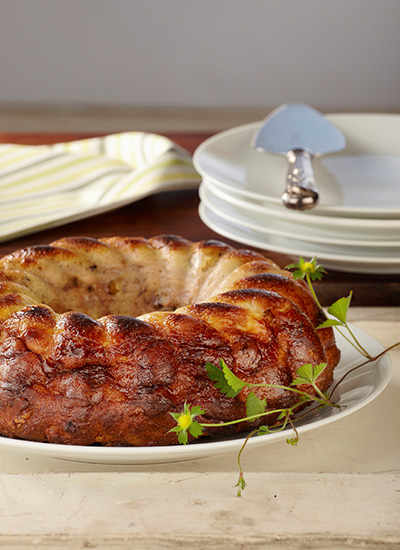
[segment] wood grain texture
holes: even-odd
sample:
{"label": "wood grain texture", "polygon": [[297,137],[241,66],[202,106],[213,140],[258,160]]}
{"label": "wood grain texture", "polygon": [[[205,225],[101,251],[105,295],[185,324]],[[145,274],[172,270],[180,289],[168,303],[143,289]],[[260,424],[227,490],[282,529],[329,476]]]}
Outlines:
{"label": "wood grain texture", "polygon": [[[0,244],[0,256],[20,248],[34,244],[46,244],[65,236],[89,236],[93,238],[121,235],[151,237],[158,234],[178,234],[191,240],[212,239],[219,239],[238,247],[244,247],[239,243],[226,239],[209,229],[200,219],[198,213],[199,198],[196,190],[159,193],[114,211],[32,234]],[[349,273],[330,271],[323,281],[316,284],[318,294],[323,305],[329,305],[338,298],[346,296],[353,290],[353,306],[400,306],[400,274],[384,275]],[[0,135],[0,143],[13,143],[39,145],[86,138],[95,136],[89,134],[67,134],[63,133],[51,134],[4,134]],[[209,137],[210,133],[165,133],[165,135],[192,153],[200,143]],[[291,261],[287,256],[271,251],[261,252],[283,267]]]}
{"label": "wood grain texture", "polygon": [[[351,548],[376,549],[378,541],[382,548],[395,548],[400,542],[400,536],[396,504],[399,500],[399,477],[393,474],[379,475],[308,474],[300,473],[273,474],[265,473],[247,474],[249,482],[258,487],[250,497],[237,498],[226,486],[230,484],[225,474],[187,474],[177,472],[168,474],[132,473],[115,473],[55,474],[2,476],[2,497],[3,509],[0,521],[0,547],[26,541],[38,547],[70,548],[75,541],[75,548],[105,547],[104,542],[112,543],[107,548],[129,548],[122,543],[129,541],[131,549],[148,548],[163,548],[258,549],[262,548],[285,549],[309,548],[328,549]],[[21,496],[20,500],[14,499],[17,494]]]}

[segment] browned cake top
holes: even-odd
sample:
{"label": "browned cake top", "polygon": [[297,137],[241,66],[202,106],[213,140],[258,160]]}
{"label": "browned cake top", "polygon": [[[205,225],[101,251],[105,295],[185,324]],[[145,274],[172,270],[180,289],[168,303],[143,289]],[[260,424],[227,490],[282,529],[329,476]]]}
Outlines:
{"label": "browned cake top", "polygon": [[[331,329],[314,330],[324,317],[304,284],[293,280],[290,274],[259,254],[248,250],[237,250],[218,241],[191,242],[176,236],[159,236],[151,239],[120,237],[97,240],[86,238],[65,238],[46,246],[37,246],[16,252],[0,260],[0,433],[10,437],[74,444],[147,445],[176,443],[176,436],[167,432],[174,424],[169,412],[179,412],[185,401],[202,406],[206,411],[204,421],[214,422],[243,417],[245,392],[234,399],[222,396],[206,376],[205,363],[223,359],[238,376],[249,381],[289,385],[297,368],[303,364],[327,361],[329,366],[318,382],[324,390],[330,385],[333,369],[339,358]],[[259,391],[270,407],[289,406],[294,396],[287,391],[272,388]],[[237,425],[234,429],[245,429],[246,425]]]}

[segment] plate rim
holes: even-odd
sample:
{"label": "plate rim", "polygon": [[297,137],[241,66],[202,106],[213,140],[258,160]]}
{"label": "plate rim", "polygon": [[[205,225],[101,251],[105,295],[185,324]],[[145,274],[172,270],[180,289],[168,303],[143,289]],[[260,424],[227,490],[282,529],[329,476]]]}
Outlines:
{"label": "plate rim", "polygon": [[[237,205],[245,203],[247,209],[262,214],[267,215],[290,222],[294,222],[308,226],[325,226],[328,231],[329,226],[343,228],[347,226],[349,230],[354,229],[368,229],[392,231],[400,228],[400,219],[395,218],[391,219],[367,218],[335,217],[331,216],[315,215],[306,211],[299,212],[285,208],[276,208],[239,199],[218,188],[218,193],[222,194],[226,201]],[[207,176],[201,176],[204,178],[211,182],[211,178]]]}
{"label": "plate rim", "polygon": [[[396,248],[400,247],[400,241],[378,240],[371,241],[358,239],[347,239],[346,241],[326,236],[321,237],[312,235],[306,235],[304,241],[317,244],[328,244],[336,246],[370,248],[374,247],[383,248]],[[293,232],[283,230],[268,226],[263,226],[247,221],[247,216],[246,212],[242,212],[246,219],[235,223],[252,230],[261,232],[286,238],[294,238],[298,240],[298,234]],[[233,213],[222,212],[217,206],[213,205],[207,193],[213,194],[213,190],[212,186],[207,185],[208,181],[204,177],[199,189],[199,195],[202,201],[208,208],[216,213],[218,212],[221,217],[233,223]],[[240,209],[229,203],[229,207]],[[218,196],[216,198],[222,201]]]}
{"label": "plate rim", "polygon": [[[223,140],[228,136],[247,131],[255,131],[262,121],[256,121],[243,124],[222,131],[209,137],[200,144],[195,150],[193,156],[193,165],[200,175],[219,180],[214,176],[207,173],[201,165],[199,157],[205,154],[205,150],[209,147]],[[400,216],[400,208],[351,207],[328,205],[318,205],[318,212],[334,217],[350,217],[353,215],[360,218],[363,213],[368,217],[372,212],[376,217],[383,216],[387,217],[396,216]],[[356,119],[369,118],[396,119],[400,121],[400,114],[392,113],[362,113],[358,112],[350,113],[343,113],[340,112],[324,114],[324,116],[333,123],[340,118],[348,120],[352,118]],[[220,181],[221,185],[226,185],[230,191],[235,192],[243,197],[253,198],[255,200],[267,200],[272,204],[280,205],[281,201],[279,198],[248,191],[244,189],[229,187],[229,184]]]}
{"label": "plate rim", "polygon": [[262,242],[233,233],[222,228],[209,220],[205,213],[204,208],[206,208],[204,203],[200,203],[199,208],[199,215],[203,222],[214,231],[228,239],[243,243],[248,246],[265,250],[269,250],[290,256],[299,256],[299,254],[312,257],[316,257],[323,262],[334,262],[337,264],[347,264],[360,266],[375,266],[385,264],[392,268],[400,268],[400,258],[392,257],[388,258],[384,257],[368,257],[349,255],[348,257],[345,255],[327,254],[322,251],[318,253],[310,251],[300,251],[297,249],[285,247],[283,244],[276,245],[265,240]]}

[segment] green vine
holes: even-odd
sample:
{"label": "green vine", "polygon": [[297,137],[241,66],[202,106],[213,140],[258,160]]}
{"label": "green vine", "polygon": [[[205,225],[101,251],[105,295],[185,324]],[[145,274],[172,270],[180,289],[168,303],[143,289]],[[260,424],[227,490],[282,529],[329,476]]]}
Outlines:
{"label": "green vine", "polygon": [[[271,426],[263,425],[253,430],[248,434],[239,451],[237,459],[239,471],[239,476],[237,484],[237,495],[241,496],[242,492],[246,485],[241,462],[243,452],[251,437],[284,431],[289,425],[295,436],[286,439],[286,443],[296,446],[299,440],[299,436],[295,423],[311,412],[324,407],[340,407],[333,401],[333,395],[339,386],[349,374],[369,363],[376,361],[386,353],[400,344],[397,342],[374,357],[363,347],[348,324],[347,317],[352,295],[351,291],[349,296],[338,300],[327,309],[329,317],[316,328],[334,327],[366,360],[345,373],[329,392],[322,392],[317,384],[317,380],[327,366],[326,362],[315,365],[307,364],[299,367],[296,372],[296,377],[289,386],[258,383],[250,383],[242,380],[233,373],[222,359],[218,366],[208,362],[204,367],[210,380],[214,382],[214,386],[225,396],[234,398],[245,388],[278,388],[294,393],[298,398],[292,407],[270,410],[265,399],[259,399],[252,390],[246,396],[246,417],[230,421],[218,423],[203,423],[197,419],[206,412],[200,407],[185,403],[182,413],[170,413],[176,422],[176,426],[169,431],[177,433],[179,443],[186,445],[189,441],[189,434],[195,439],[202,435],[206,429],[224,427],[244,422],[253,422],[261,418],[273,415],[278,415],[275,423]],[[285,269],[295,269],[292,274],[294,279],[305,279],[318,306],[322,308],[311,281],[321,280],[325,271],[323,267],[318,265],[315,257],[307,262],[300,258],[298,263],[289,264]],[[300,416],[295,417],[296,412],[300,408],[313,403],[315,407],[308,409]],[[299,385],[311,385],[316,395],[298,389]]]}

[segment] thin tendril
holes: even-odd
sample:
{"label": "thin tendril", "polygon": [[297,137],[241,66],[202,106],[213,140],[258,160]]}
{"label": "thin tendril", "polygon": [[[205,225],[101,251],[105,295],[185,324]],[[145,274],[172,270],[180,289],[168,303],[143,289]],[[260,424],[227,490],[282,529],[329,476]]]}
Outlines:
{"label": "thin tendril", "polygon": [[313,296],[313,297],[320,309],[323,309],[316,294],[312,284],[311,279],[308,272],[307,274],[306,272],[306,279],[309,287]]}
{"label": "thin tendril", "polygon": [[240,449],[237,457],[237,461],[239,469],[239,479],[237,485],[235,485],[239,487],[237,494],[237,496],[241,496],[241,491],[242,485],[245,486],[244,476],[241,463],[241,457],[244,450],[250,438],[258,432],[258,429],[255,429],[248,434],[245,440]]}
{"label": "thin tendril", "polygon": [[372,357],[365,349],[360,343],[352,331],[347,323],[345,325],[347,329],[359,348],[363,353],[365,356],[371,360],[373,359]]}
{"label": "thin tendril", "polygon": [[383,350],[377,355],[374,357],[365,361],[354,367],[345,373],[334,386],[330,394],[330,399],[331,399],[334,393],[337,388],[344,380],[348,375],[369,363],[375,362],[376,361],[388,352],[392,350],[394,348],[400,345],[400,342],[398,342]]}
{"label": "thin tendril", "polygon": [[[366,352],[364,352],[362,348],[357,348],[357,347],[353,341],[344,334],[343,333],[338,326],[335,326],[336,329],[347,342],[355,348],[356,348],[359,353],[365,357],[370,361],[372,359],[370,355]],[[345,328],[347,328],[345,324]]]}
{"label": "thin tendril", "polygon": [[295,433],[295,439],[296,443],[297,443],[299,439],[299,435],[296,427],[293,421],[289,416],[288,419],[289,424],[290,422],[291,427]]}

